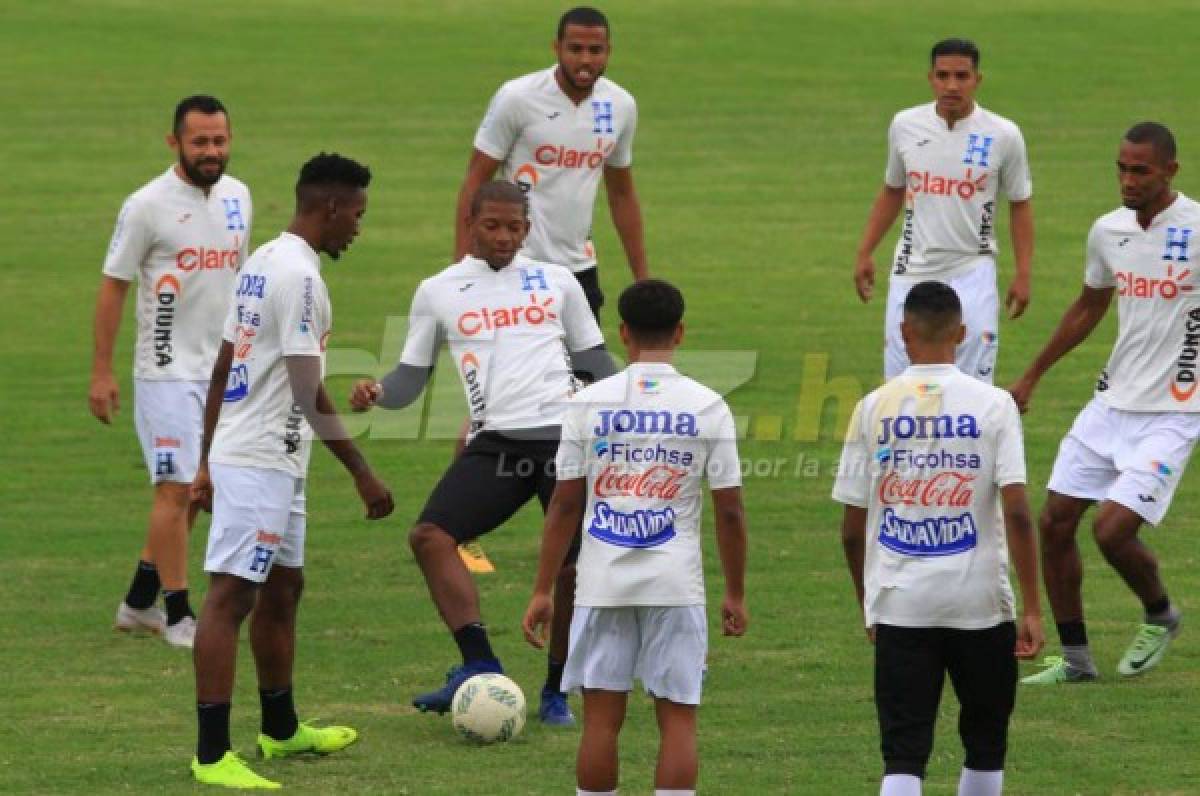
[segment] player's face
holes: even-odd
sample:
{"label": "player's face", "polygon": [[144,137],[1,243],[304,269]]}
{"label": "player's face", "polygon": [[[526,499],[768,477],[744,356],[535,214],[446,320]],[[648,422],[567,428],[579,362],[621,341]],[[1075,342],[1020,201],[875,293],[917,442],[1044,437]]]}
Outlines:
{"label": "player's face", "polygon": [[936,102],[937,113],[944,117],[961,118],[969,112],[973,105],[973,98],[982,77],[975,67],[970,57],[962,55],[946,55],[936,57],[928,77]]}
{"label": "player's face", "polygon": [[1122,140],[1117,161],[1118,176],[1123,206],[1135,210],[1156,205],[1170,189],[1170,183],[1178,168],[1175,161],[1164,162],[1150,142],[1138,143]]}
{"label": "player's face", "polygon": [[367,193],[360,188],[355,191],[337,195],[331,198],[322,241],[322,248],[332,259],[337,260],[359,234],[361,222],[367,207]]}
{"label": "player's face", "polygon": [[495,268],[502,268],[511,263],[522,245],[529,228],[529,223],[525,215],[524,207],[520,204],[508,202],[484,201],[476,217],[471,219],[471,230],[473,238],[475,256],[485,260]]}
{"label": "player's face", "polygon": [[216,183],[224,173],[229,157],[231,138],[227,116],[221,112],[210,114],[197,111],[190,111],[185,114],[179,135],[168,136],[168,143],[177,154],[180,167],[189,181],[198,187],[206,188]]}
{"label": "player's face", "polygon": [[563,79],[574,89],[585,92],[590,91],[599,77],[604,74],[610,53],[610,48],[607,31],[604,27],[569,24],[564,29],[563,37],[554,43],[554,47],[559,63],[559,71]]}

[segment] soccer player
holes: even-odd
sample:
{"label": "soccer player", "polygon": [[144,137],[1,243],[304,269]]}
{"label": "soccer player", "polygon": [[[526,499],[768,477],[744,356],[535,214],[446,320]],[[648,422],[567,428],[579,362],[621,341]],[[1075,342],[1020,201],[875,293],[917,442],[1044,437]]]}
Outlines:
{"label": "soccer player", "polygon": [[1100,374],[1093,399],[1083,408],[1059,448],[1039,523],[1045,582],[1064,656],[1047,658],[1048,669],[1024,679],[1025,684],[1049,684],[1095,680],[1098,674],[1088,646],[1081,591],[1083,568],[1075,533],[1086,510],[1098,502],[1092,532],[1103,555],[1142,603],[1145,618],[1116,669],[1124,677],[1139,675],[1158,665],[1180,627],[1181,612],[1169,600],[1154,553],[1138,538],[1143,523],[1159,524],[1164,518],[1200,431],[1200,403],[1196,365],[1200,326],[1200,275],[1189,261],[1189,240],[1200,226],[1200,206],[1170,186],[1178,168],[1174,135],[1163,125],[1146,121],[1131,127],[1120,144],[1116,165],[1123,206],[1097,219],[1088,236],[1083,291],[1065,313],[1054,334],[1011,391],[1023,411],[1044,373],[1094,331],[1117,295],[1118,334],[1106,368]]}
{"label": "soccer player", "polygon": [[[232,136],[226,107],[214,96],[189,96],[176,105],[172,130],[165,140],[176,155],[176,163],[130,196],[120,211],[103,269],[94,320],[95,343],[89,401],[92,414],[108,425],[119,404],[119,390],[112,367],[114,345],[130,281],[138,280],[134,369],[135,424],[154,491],[148,534],[130,588],[117,610],[115,624],[119,630],[159,632],[171,646],[192,647],[196,622],[188,600],[187,541],[196,510],[189,499],[189,487],[197,469],[205,397],[236,272],[247,254],[253,208],[247,186],[224,173],[229,158]],[[166,613],[154,606],[161,586]]]}
{"label": "soccer player", "polygon": [[466,254],[471,243],[468,207],[477,190],[502,168],[502,179],[516,183],[529,196],[531,228],[521,253],[531,258],[568,267],[580,282],[594,314],[604,301],[598,278],[596,252],[590,237],[596,192],[603,174],[613,224],[621,240],[634,280],[648,277],[641,212],[632,172],[632,148],[638,112],[632,95],[604,76],[611,50],[610,31],[606,16],[594,8],[576,7],[561,15],[553,48],[559,62],[555,66],[506,82],[494,95],[478,131],[456,207],[456,260]]}
{"label": "soccer player", "polygon": [[[869,639],[875,644],[875,694],[885,767],[880,796],[920,795],[946,672],[961,705],[959,731],[965,751],[958,796],[998,796],[1002,790],[1008,722],[1015,703],[1018,658],[1033,657],[1043,644],[1037,578],[1037,550],[1025,489],[1025,467],[1019,411],[1008,393],[967,376],[953,364],[965,332],[961,305],[954,290],[942,282],[924,281],[907,293],[901,332],[912,364],[901,374],[862,399],[852,417],[832,498],[845,505],[841,538]],[[1007,569],[1010,551],[1021,588],[1023,610],[1017,623]]]}
{"label": "soccer player", "polygon": [[194,497],[213,512],[204,567],[211,578],[196,636],[194,655],[199,738],[191,769],[199,782],[232,787],[275,789],[281,786],[254,773],[230,748],[230,718],[239,628],[251,610],[250,639],[255,661],[262,712],[258,748],[265,758],[338,751],[356,740],[358,734],[349,727],[316,727],[298,721],[292,700],[296,611],[302,590],[306,522],[305,479],[314,431],[352,476],[370,520],[392,513],[392,494],[372,472],[341,424],[322,384],[325,351],[333,316],[320,265],[321,251],[336,261],[357,235],[367,202],[368,169],[347,157],[322,153],[303,165],[296,186],[296,209],[287,231],[255,251],[242,270],[228,312],[208,395],[200,467],[193,485]]}
{"label": "soccer player", "polygon": [[564,687],[583,690],[583,729],[576,766],[578,794],[615,794],[618,781],[618,738],[635,676],[653,698],[661,737],[655,781],[659,796],[695,794],[698,771],[696,728],[707,654],[707,626],[700,538],[703,478],[712,490],[718,548],[725,579],[721,614],[724,635],[742,636],[749,621],[744,601],[746,534],[734,424],[729,408],[717,393],[678,373],[669,363],[683,336],[684,299],[675,287],[658,279],[631,284],[619,297],[620,331],[631,364],[626,370],[580,391],[567,407],[556,463],[557,483],[547,514],[536,583],[523,623],[525,637],[539,649],[553,619],[552,582],[582,522],[585,530],[578,566],[578,585]]}
{"label": "soccer player", "polygon": [[[469,209],[473,253],[421,283],[412,300],[407,338],[398,366],[379,383],[364,379],[354,386],[350,405],[360,412],[377,403],[388,409],[410,405],[426,386],[441,342],[445,340],[457,365],[471,417],[472,439],[434,489],[410,534],[410,544],[439,612],[459,647],[464,663],[450,671],[444,688],[415,697],[412,704],[423,711],[446,712],[459,685],[474,674],[503,671],[481,620],[478,592],[456,546],[499,527],[535,494],[545,508],[554,486],[553,462],[560,431],[562,404],[579,387],[572,370],[603,378],[616,371],[580,285],[565,267],[531,260],[518,253],[529,227],[526,195],[512,182],[488,182],[476,191]],[[552,635],[547,678],[538,712],[542,721],[552,725],[570,725],[574,720],[560,685],[570,618],[574,571],[574,556],[561,572],[556,595],[562,618]]]}
{"label": "soccer player", "polygon": [[899,112],[890,124],[885,182],[872,207],[857,254],[854,278],[858,296],[866,303],[874,293],[875,269],[872,254],[903,208],[903,227],[896,246],[889,282],[886,312],[884,365],[885,377],[891,380],[910,364],[898,329],[906,294],[916,283],[930,278],[945,281],[960,295],[967,332],[956,353],[956,363],[966,373],[992,384],[998,345],[995,230],[998,195],[1007,196],[1016,273],[1005,299],[1010,318],[1020,317],[1029,302],[1034,233],[1031,201],[1032,186],[1022,134],[1014,123],[979,106],[973,98],[983,76],[978,70],[980,54],[975,44],[965,39],[948,39],[933,45],[928,79],[936,101]]}

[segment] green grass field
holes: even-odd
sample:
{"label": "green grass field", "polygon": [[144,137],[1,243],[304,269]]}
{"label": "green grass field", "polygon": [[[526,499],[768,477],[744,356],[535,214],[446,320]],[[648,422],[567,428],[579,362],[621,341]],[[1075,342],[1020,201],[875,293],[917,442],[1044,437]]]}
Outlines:
{"label": "green grass field", "polygon": [[[941,3],[609,0],[615,45],[609,73],[640,100],[635,162],[653,271],[680,284],[689,300],[687,351],[706,378],[746,371],[729,401],[748,426],[741,453],[761,469],[745,483],[751,531],[750,633],[741,641],[714,637],[701,728],[702,792],[718,794],[862,794],[875,792],[881,765],[870,685],[871,665],[838,543],[840,509],[828,500],[839,420],[879,376],[882,302],[859,306],[850,281],[854,247],[883,170],[885,126],[896,109],[926,101],[925,56],[932,41],[948,35],[972,35],[984,49],[982,103],[1022,124],[1034,172],[1038,243],[1033,304],[1025,320],[1003,324],[999,384],[1017,376],[1080,286],[1084,236],[1092,220],[1118,203],[1113,161],[1121,132],[1144,117],[1167,122],[1180,140],[1183,191],[1199,193],[1200,121],[1193,104],[1200,66],[1184,43],[1200,15],[1188,0],[1153,3],[1017,0],[972,8]],[[195,739],[191,658],[154,640],[119,637],[109,627],[142,543],[150,494],[133,431],[128,366],[132,325],[127,314],[118,355],[124,402],[115,428],[102,428],[87,412],[91,312],[103,253],[122,198],[168,165],[163,138],[174,102],[198,90],[220,95],[231,109],[236,139],[231,168],[255,193],[255,244],[273,237],[287,220],[297,167],[318,149],[335,149],[369,163],[376,176],[363,235],[349,256],[327,271],[337,319],[330,357],[338,400],[358,372],[393,364],[397,326],[417,282],[447,263],[453,205],[477,120],[500,81],[551,64],[549,44],[562,2],[209,2],[199,5],[122,0],[0,3],[0,93],[6,99],[0,149],[0,292],[4,307],[0,529],[0,793],[169,793],[197,791],[186,772]],[[432,608],[406,543],[406,531],[451,453],[443,429],[462,415],[455,396],[419,441],[415,416],[378,420],[362,444],[397,496],[396,515],[379,525],[363,522],[350,482],[323,450],[313,453],[308,564],[296,680],[301,714],[357,725],[363,740],[341,757],[259,766],[299,793],[571,794],[576,733],[530,728],[520,740],[494,749],[465,746],[446,721],[413,712],[411,693],[437,683],[457,653]],[[1114,667],[1140,612],[1084,533],[1090,629],[1105,681],[1095,687],[1021,692],[1010,738],[1009,794],[1184,794],[1200,789],[1200,653],[1194,633],[1184,634],[1159,670],[1139,682],[1116,682]],[[521,641],[518,623],[532,580],[541,517],[529,509],[485,542],[500,574],[480,580],[486,618],[506,665],[535,702],[543,660]],[[1112,320],[1045,380],[1025,427],[1035,511],[1060,437],[1087,398],[1113,338]],[[1200,483],[1188,475],[1166,524],[1149,534],[1177,602],[1196,612]],[[650,793],[656,737],[648,704],[636,699],[623,738],[623,793]],[[961,759],[952,698],[945,701],[926,793],[953,794]],[[234,746],[249,754],[259,715],[249,651],[243,646],[234,714]],[[610,299],[629,278],[601,198],[595,228]],[[198,564],[207,528],[202,519],[193,540],[195,592],[204,589]],[[820,385],[830,380],[844,399],[822,405]],[[709,555],[711,593],[720,591],[715,556]],[[611,303],[604,328],[616,331]]]}

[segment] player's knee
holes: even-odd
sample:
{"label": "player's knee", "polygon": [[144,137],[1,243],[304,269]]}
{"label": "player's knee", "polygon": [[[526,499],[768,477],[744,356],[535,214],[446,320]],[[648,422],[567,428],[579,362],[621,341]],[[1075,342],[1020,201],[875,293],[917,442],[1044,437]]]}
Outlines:
{"label": "player's knee", "polygon": [[1108,557],[1118,552],[1128,543],[1132,536],[1128,528],[1121,523],[1106,517],[1098,517],[1093,525],[1093,535],[1100,550]]}
{"label": "player's knee", "polygon": [[163,481],[155,484],[155,502],[162,506],[182,514],[187,511],[191,502],[190,491],[190,484]]}
{"label": "player's knee", "polygon": [[1056,546],[1073,543],[1077,529],[1077,520],[1071,513],[1056,509],[1052,504],[1047,504],[1039,518],[1039,532],[1043,544],[1049,546]]}
{"label": "player's knee", "polygon": [[214,584],[206,598],[204,609],[205,614],[209,613],[239,622],[245,619],[253,609],[255,604],[256,590],[250,583],[231,578],[223,581],[219,584]]}
{"label": "player's knee", "polygon": [[438,526],[427,522],[421,522],[414,526],[409,532],[409,543],[412,550],[418,557],[429,555],[440,545],[445,545],[450,538],[448,533]]}

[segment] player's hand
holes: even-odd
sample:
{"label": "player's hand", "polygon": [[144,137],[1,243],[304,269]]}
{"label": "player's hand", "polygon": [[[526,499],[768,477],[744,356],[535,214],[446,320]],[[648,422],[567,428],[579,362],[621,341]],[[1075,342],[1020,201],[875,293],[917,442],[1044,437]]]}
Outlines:
{"label": "player's hand", "polygon": [[384,483],[369,470],[365,470],[355,477],[355,486],[367,510],[366,518],[370,520],[385,518],[392,513],[394,506],[392,495]]}
{"label": "player's hand", "polygon": [[1045,642],[1045,636],[1040,615],[1025,615],[1020,618],[1017,627],[1017,639],[1014,652],[1016,657],[1020,659],[1034,659],[1043,647]]}
{"label": "player's hand", "polygon": [[743,598],[733,598],[727,595],[722,601],[721,610],[723,635],[739,637],[745,634],[748,624],[748,614]]}
{"label": "player's hand", "polygon": [[205,511],[211,513],[213,496],[213,486],[207,464],[203,462],[199,467],[190,487],[190,500],[197,504]]}
{"label": "player's hand", "polygon": [[89,407],[92,414],[103,423],[110,424],[113,416],[119,408],[119,389],[116,381],[111,373],[93,375],[89,391]]}
{"label": "player's hand", "polygon": [[875,266],[871,257],[868,255],[859,257],[856,263],[854,274],[854,279],[856,291],[861,301],[865,303],[869,302],[873,294],[875,278]]}
{"label": "player's hand", "polygon": [[541,594],[535,593],[530,601],[522,621],[522,627],[525,638],[531,645],[538,649],[544,649],[553,616],[553,600],[549,594]]}
{"label": "player's hand", "polygon": [[870,644],[874,645],[876,642],[876,627],[872,625],[865,627],[865,634],[867,639]]}
{"label": "player's hand", "polygon": [[349,400],[352,410],[356,412],[363,412],[374,406],[383,393],[383,386],[372,380],[361,379],[354,385]]}
{"label": "player's hand", "polygon": [[1013,280],[1006,295],[1005,304],[1009,319],[1019,318],[1025,311],[1031,300],[1031,290],[1030,279],[1028,275],[1017,275]]}
{"label": "player's hand", "polygon": [[1036,385],[1036,381],[1027,376],[1024,376],[1008,388],[1008,389],[1015,402],[1020,413],[1025,414],[1028,410],[1031,399]]}

